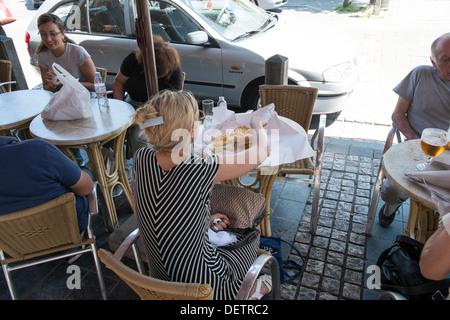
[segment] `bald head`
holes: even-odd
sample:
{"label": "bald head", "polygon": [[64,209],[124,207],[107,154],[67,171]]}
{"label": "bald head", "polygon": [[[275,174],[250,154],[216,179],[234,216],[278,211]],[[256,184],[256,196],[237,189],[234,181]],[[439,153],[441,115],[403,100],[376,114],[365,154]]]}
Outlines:
{"label": "bald head", "polygon": [[437,72],[440,79],[444,81],[450,81],[450,33],[445,33],[434,41],[431,46],[431,61]]}

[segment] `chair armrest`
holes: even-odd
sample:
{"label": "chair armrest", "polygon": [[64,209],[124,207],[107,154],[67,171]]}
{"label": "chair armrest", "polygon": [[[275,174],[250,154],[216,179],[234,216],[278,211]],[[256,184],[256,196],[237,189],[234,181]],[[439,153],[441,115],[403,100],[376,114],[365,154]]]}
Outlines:
{"label": "chair armrest", "polygon": [[95,181],[94,180],[94,185],[93,189],[88,195],[88,202],[89,208],[88,210],[89,214],[97,214],[98,212],[98,211],[97,190],[96,192],[98,183],[99,182]]}
{"label": "chair armrest", "polygon": [[382,154],[383,156],[392,145],[395,134],[396,135],[399,142],[401,142],[400,134],[395,125],[393,124],[392,123],[388,133]]}
{"label": "chair armrest", "polygon": [[278,263],[275,257],[271,255],[266,254],[262,254],[257,258],[248,271],[244,279],[236,298],[238,300],[247,300],[250,296],[251,291],[258,277],[261,273],[264,267],[269,266],[270,268],[270,273],[272,280],[272,294],[274,300],[280,300],[280,273]]}
{"label": "chair armrest", "polygon": [[140,232],[138,227],[133,232],[131,232],[118,248],[114,254],[114,257],[120,261],[125,255],[127,251],[131,248],[133,251],[134,256],[138,271],[142,274],[146,274],[144,265],[141,256],[140,252],[139,247],[136,242],[140,239]]}
{"label": "chair armrest", "polygon": [[98,181],[94,181],[94,189],[88,195],[89,213],[90,214],[97,214],[98,212],[97,190]]}
{"label": "chair armrest", "polygon": [[8,81],[6,82],[1,82],[0,85],[0,92],[3,93],[7,92],[5,88],[8,85],[12,84],[16,84],[16,81]]}
{"label": "chair armrest", "polygon": [[137,227],[134,231],[129,234],[121,244],[114,254],[114,257],[120,260],[124,257],[126,252],[137,242],[140,236],[140,233],[138,228]]}

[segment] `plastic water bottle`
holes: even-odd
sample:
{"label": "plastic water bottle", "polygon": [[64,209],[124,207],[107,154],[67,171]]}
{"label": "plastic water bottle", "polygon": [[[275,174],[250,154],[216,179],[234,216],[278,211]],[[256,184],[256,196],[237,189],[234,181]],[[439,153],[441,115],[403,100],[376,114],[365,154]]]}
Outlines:
{"label": "plastic water bottle", "polygon": [[222,109],[227,109],[227,103],[224,97],[222,95],[221,97],[220,95],[219,100],[217,104],[217,107],[224,108]]}
{"label": "plastic water bottle", "polygon": [[105,111],[109,109],[109,104],[107,96],[107,92],[106,87],[102,80],[102,78],[100,72],[95,72],[94,85],[97,98],[98,105],[101,111]]}

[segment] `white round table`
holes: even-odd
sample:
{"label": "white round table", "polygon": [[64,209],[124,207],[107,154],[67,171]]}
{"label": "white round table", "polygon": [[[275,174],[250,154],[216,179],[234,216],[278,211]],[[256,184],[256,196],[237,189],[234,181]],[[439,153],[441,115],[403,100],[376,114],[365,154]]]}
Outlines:
{"label": "white round table", "polygon": [[0,135],[11,135],[11,131],[18,131],[23,130],[27,131],[30,121],[40,113],[41,113],[54,94],[52,92],[44,90],[18,90],[0,94]]}
{"label": "white round table", "polygon": [[[121,186],[125,194],[130,205],[132,206],[131,191],[124,166],[123,151],[124,142],[127,128],[133,123],[132,118],[135,112],[134,108],[126,102],[114,99],[109,99],[110,109],[106,112],[100,111],[96,99],[91,99],[91,105],[93,112],[93,117],[85,119],[52,121],[52,120],[43,119],[41,115],[34,118],[30,124],[30,132],[35,137],[43,139],[52,143],[59,147],[65,154],[75,161],[71,148],[80,148],[86,150],[94,178],[102,188],[105,198],[106,205],[109,212],[110,221],[106,221],[108,232],[118,227],[118,221],[113,198],[112,192],[117,183]],[[109,141],[114,151],[114,169],[109,173],[105,166],[102,154],[102,147]]]}

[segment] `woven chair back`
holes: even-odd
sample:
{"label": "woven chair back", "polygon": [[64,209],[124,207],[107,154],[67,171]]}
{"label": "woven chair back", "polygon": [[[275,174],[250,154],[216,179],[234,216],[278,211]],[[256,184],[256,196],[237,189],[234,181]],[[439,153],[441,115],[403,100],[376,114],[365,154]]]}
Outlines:
{"label": "woven chair back", "polygon": [[56,250],[51,250],[67,245],[72,246],[81,243],[81,237],[79,231],[75,203],[75,197],[73,193],[68,193],[62,195],[43,204],[27,209],[0,216],[0,249],[13,258],[18,258],[27,259],[31,256],[39,256]]}
{"label": "woven chair back", "polygon": [[299,124],[308,132],[315,103],[317,96],[318,89],[310,87],[303,87],[295,85],[261,85],[259,91],[260,89],[261,106],[263,107],[271,103],[275,104],[275,110],[279,116],[282,116],[291,119]]}
{"label": "woven chair back", "polygon": [[[0,83],[6,82],[10,82],[12,79],[12,63],[8,60],[6,60],[0,59]],[[11,90],[11,86],[10,84],[6,84],[5,86],[5,90],[8,92],[12,91]],[[1,90],[0,92],[1,94]]]}

